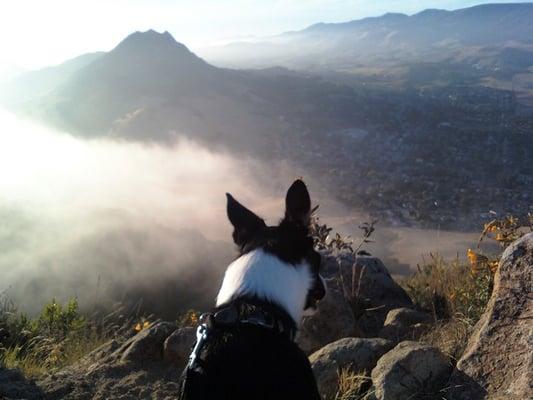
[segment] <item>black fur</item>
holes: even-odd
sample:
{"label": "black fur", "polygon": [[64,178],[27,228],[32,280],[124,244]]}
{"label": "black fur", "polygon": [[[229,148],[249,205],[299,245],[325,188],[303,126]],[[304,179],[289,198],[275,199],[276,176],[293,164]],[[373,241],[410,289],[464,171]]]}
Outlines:
{"label": "black fur", "polygon": [[[315,380],[307,357],[297,345],[285,335],[274,330],[254,325],[236,324],[229,327],[211,330],[205,347],[200,354],[202,372],[185,369],[182,379],[182,393],[180,399],[187,400],[225,399],[230,400],[246,399],[253,400],[320,400]],[[306,186],[301,180],[297,180],[287,192],[285,216],[278,226],[267,226],[263,220],[238,202],[228,193],[228,217],[234,228],[233,237],[241,255],[258,248],[275,255],[282,260],[295,266],[305,260],[311,265],[314,279],[314,284],[307,296],[306,307],[313,307],[325,294],[325,289],[319,276],[320,256],[313,248],[313,242],[308,229],[311,205]],[[284,309],[276,304],[249,295],[233,299],[232,303],[244,302],[256,305],[273,314],[287,326],[295,328],[300,321],[294,321]]]}
{"label": "black fur", "polygon": [[232,329],[214,331],[203,354],[204,373],[190,372],[187,378],[187,387],[182,399],[192,400],[201,399],[240,400],[238,399],[257,400],[320,400],[313,374],[307,358],[294,342],[279,334],[261,327],[246,325],[239,325]]}

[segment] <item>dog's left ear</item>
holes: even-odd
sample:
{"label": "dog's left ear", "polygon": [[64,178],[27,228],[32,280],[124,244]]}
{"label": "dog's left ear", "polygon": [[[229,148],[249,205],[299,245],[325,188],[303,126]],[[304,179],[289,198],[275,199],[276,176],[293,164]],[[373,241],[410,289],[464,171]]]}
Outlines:
{"label": "dog's left ear", "polygon": [[262,229],[266,227],[264,220],[259,217],[254,213],[234,199],[232,195],[226,192],[227,200],[227,216],[234,228],[233,235],[234,242],[239,246],[244,246],[249,241]]}
{"label": "dog's left ear", "polygon": [[305,227],[309,225],[311,213],[311,202],[309,193],[305,184],[301,179],[297,179],[288,190],[286,197],[286,204],[285,219],[289,221],[294,222]]}

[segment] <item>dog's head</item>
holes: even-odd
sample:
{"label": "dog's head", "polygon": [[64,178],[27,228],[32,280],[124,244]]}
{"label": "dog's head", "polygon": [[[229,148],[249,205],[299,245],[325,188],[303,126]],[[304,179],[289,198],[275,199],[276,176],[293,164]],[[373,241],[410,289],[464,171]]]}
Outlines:
{"label": "dog's head", "polygon": [[233,227],[233,239],[239,249],[240,257],[229,267],[218,299],[219,303],[229,299],[231,291],[245,293],[264,297],[269,300],[283,304],[295,319],[315,312],[318,301],[324,297],[326,291],[324,281],[319,275],[321,256],[314,248],[309,229],[311,210],[311,200],[306,186],[302,180],[296,180],[289,189],[286,195],[286,204],[285,215],[277,226],[267,226],[261,218],[234,199],[231,195],[227,193],[227,215]]}

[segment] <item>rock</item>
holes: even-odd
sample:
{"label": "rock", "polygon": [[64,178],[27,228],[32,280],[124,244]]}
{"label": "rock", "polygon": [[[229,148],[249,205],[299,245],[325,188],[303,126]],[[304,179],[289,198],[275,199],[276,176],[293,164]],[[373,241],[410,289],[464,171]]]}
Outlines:
{"label": "rock", "polygon": [[326,296],[318,305],[318,309],[315,315],[304,318],[300,327],[297,342],[305,353],[309,354],[319,349],[327,344],[344,337],[354,336],[356,332],[356,325],[354,316],[351,307],[340,292],[334,288],[329,288]]}
{"label": "rock", "polygon": [[141,399],[165,400],[175,398],[178,388],[177,380],[181,371],[174,364],[163,361],[163,351],[165,339],[177,329],[174,324],[166,322],[158,322],[130,337],[119,336],[103,345],[75,363],[49,375],[43,377],[38,381],[38,385],[45,395],[46,400],[82,400]]}
{"label": "rock", "polygon": [[404,307],[390,310],[385,320],[384,325],[378,336],[384,338],[398,342],[405,340],[416,340],[428,329],[433,321],[433,317],[427,313]]}
{"label": "rock", "polygon": [[45,399],[45,395],[35,383],[27,380],[19,371],[7,369],[0,367],[0,399],[5,400],[25,399],[30,400],[38,400]]}
{"label": "rock", "polygon": [[405,341],[400,343],[393,349],[384,355],[377,363],[371,374],[375,397],[379,400],[396,400],[415,399],[419,397],[426,396],[441,389],[451,373],[452,367],[448,359],[437,349],[427,345],[411,341]]}
{"label": "rock", "polygon": [[[347,252],[342,252],[337,257],[325,251],[322,255],[322,274],[327,278],[336,278],[337,283],[340,269],[343,274],[345,285],[350,292],[353,281],[357,302],[357,318],[356,323],[361,334],[367,337],[376,337],[383,326],[387,314],[390,310],[402,307],[412,307],[412,302],[407,294],[392,278],[387,269],[379,258],[359,254],[356,259],[354,254]],[[336,287],[340,290],[338,282]]]}
{"label": "rock", "polygon": [[485,312],[476,326],[463,356],[458,363],[451,380],[452,396],[454,400],[473,400],[485,398],[494,399],[502,398],[513,400],[533,398],[533,236],[531,232],[509,246],[502,256],[495,278],[493,293]]}
{"label": "rock", "polygon": [[174,364],[180,369],[184,367],[189,357],[191,350],[194,345],[196,338],[196,328],[192,327],[184,327],[176,330],[164,341],[164,358],[165,360]]}
{"label": "rock", "polygon": [[314,353],[309,357],[317,382],[321,395],[325,398],[333,397],[338,392],[338,373],[340,369],[348,368],[356,373],[363,372],[369,372],[374,368],[379,358],[393,347],[393,343],[387,340],[378,338],[344,338],[327,345]]}
{"label": "rock", "polygon": [[167,322],[158,322],[145,329],[144,329],[131,338],[119,349],[117,351],[121,353],[121,361],[126,362],[142,362],[154,360],[158,360],[163,358],[163,345],[166,339],[176,328],[174,324]]}

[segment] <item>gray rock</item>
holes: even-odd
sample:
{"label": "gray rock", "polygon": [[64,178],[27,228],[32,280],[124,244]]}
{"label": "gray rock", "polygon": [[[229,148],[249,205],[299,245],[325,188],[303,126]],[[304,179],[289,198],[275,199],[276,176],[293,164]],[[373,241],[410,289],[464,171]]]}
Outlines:
{"label": "gray rock", "polygon": [[7,369],[0,367],[0,399],[11,400],[19,399],[36,400],[45,399],[45,395],[39,387],[33,382],[26,379],[20,371]]}
{"label": "gray rock", "polygon": [[342,294],[336,289],[328,287],[328,291],[326,296],[318,305],[318,309],[315,315],[303,319],[298,335],[297,342],[305,353],[309,354],[332,342],[341,338],[352,336],[356,335],[356,325],[354,316],[351,307]]}
{"label": "gray rock", "polygon": [[433,321],[433,317],[427,313],[404,307],[390,310],[385,320],[384,325],[378,336],[381,337],[398,342],[405,340],[416,340],[428,329]]}
{"label": "gray rock", "polygon": [[352,281],[354,285],[354,292],[357,304],[355,313],[357,316],[356,320],[357,328],[364,337],[376,337],[381,329],[387,315],[390,310],[402,307],[412,307],[412,302],[407,294],[392,278],[382,261],[376,257],[360,255],[356,257],[353,253],[343,252],[336,256],[325,251],[322,255],[322,274],[326,277],[335,280],[336,286],[340,291],[339,275],[341,270],[347,291],[352,292]]}
{"label": "gray rock", "polygon": [[46,400],[71,400],[144,399],[165,400],[175,398],[178,388],[177,380],[180,370],[173,364],[163,361],[163,344],[165,340],[176,328],[174,324],[166,322],[154,324],[131,337],[118,337],[102,346],[76,362],[58,371],[43,377],[37,382],[39,387],[44,392]]}
{"label": "gray rock", "polygon": [[452,393],[449,397],[459,400],[495,399],[518,400],[533,398],[533,233],[530,233],[509,246],[502,256],[495,278],[493,293],[485,312],[476,326],[463,356],[458,363],[451,380]]}
{"label": "gray rock", "polygon": [[194,345],[196,338],[196,328],[192,327],[184,327],[176,330],[164,341],[164,358],[166,361],[174,363],[180,369],[184,367],[189,357],[191,350]]}
{"label": "gray rock", "polygon": [[321,395],[325,398],[333,397],[338,392],[338,374],[340,369],[346,368],[356,373],[362,372],[365,373],[371,371],[375,366],[379,358],[393,347],[393,343],[387,340],[378,338],[344,338],[329,344],[312,354],[309,358],[314,372]]}
{"label": "gray rock", "polygon": [[420,343],[409,341],[405,341],[400,343],[393,349],[384,355],[377,363],[371,374],[375,395],[378,400],[396,400],[415,399],[435,393],[443,387],[451,372],[452,367],[448,359],[438,349]]}
{"label": "gray rock", "polygon": [[119,349],[117,351],[121,353],[121,361],[126,362],[141,362],[155,360],[159,360],[163,358],[163,345],[166,339],[176,328],[174,324],[167,322],[158,322],[145,329],[144,329],[131,338]]}

